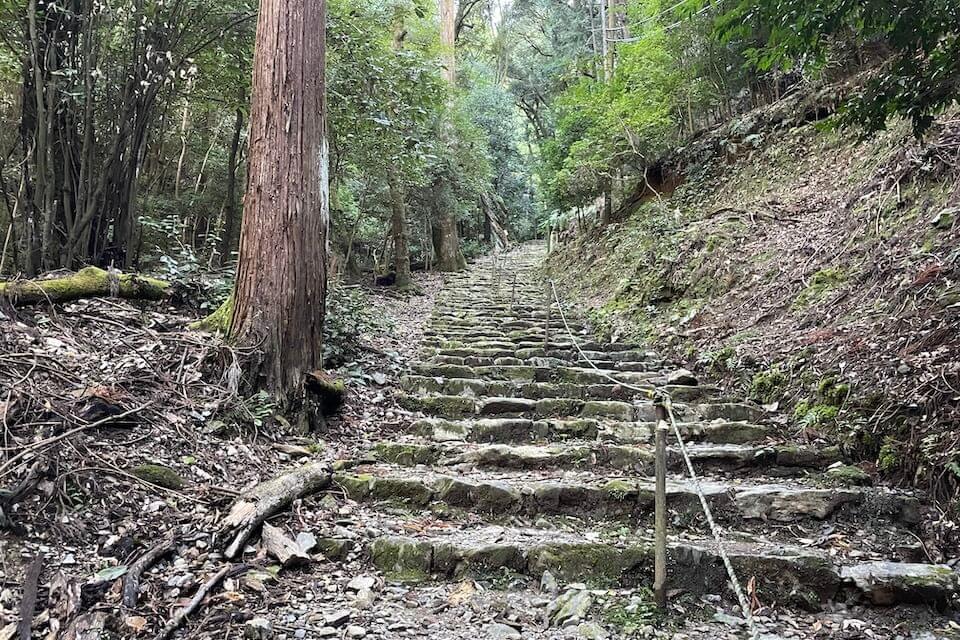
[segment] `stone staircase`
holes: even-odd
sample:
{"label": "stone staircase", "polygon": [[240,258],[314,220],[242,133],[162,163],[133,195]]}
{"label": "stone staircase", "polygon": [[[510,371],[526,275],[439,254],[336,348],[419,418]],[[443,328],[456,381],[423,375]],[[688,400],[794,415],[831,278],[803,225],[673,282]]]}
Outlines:
{"label": "stone staircase", "polygon": [[[546,286],[539,269],[543,245],[528,245],[514,251],[498,276],[488,259],[448,279],[425,339],[422,358],[402,380],[401,406],[422,416],[403,435],[377,443],[366,458],[341,465],[334,481],[357,506],[349,521],[368,533],[361,537],[333,524],[322,541],[329,556],[364,553],[388,580],[412,583],[465,577],[528,576],[532,585],[544,578],[585,585],[634,587],[653,584],[653,407],[648,397],[612,381],[669,391],[706,497],[725,535],[725,547],[741,580],[762,605],[815,609],[832,600],[874,604],[933,603],[945,607],[959,587],[956,573],[947,566],[924,563],[924,550],[911,530],[921,518],[922,506],[916,496],[867,485],[868,480],[845,465],[837,448],[795,445],[766,423],[763,410],[698,381],[641,346],[597,343],[582,320],[571,320],[570,327],[584,352],[603,373],[582,359],[554,308],[547,337]],[[694,483],[687,477],[677,447],[669,447],[669,588],[732,599],[728,578],[703,515]]]}

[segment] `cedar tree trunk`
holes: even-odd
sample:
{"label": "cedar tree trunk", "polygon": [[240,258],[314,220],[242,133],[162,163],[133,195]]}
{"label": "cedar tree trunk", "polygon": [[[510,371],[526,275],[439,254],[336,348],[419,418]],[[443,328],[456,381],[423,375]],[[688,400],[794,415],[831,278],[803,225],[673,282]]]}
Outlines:
{"label": "cedar tree trunk", "polygon": [[246,370],[248,383],[272,392],[283,407],[297,406],[304,395],[306,376],[322,366],[322,332],[326,286],[326,250],[329,221],[328,148],[325,120],[325,0],[261,0],[257,30],[250,120],[248,177],[242,225],[231,337],[239,344],[257,349],[261,357]]}

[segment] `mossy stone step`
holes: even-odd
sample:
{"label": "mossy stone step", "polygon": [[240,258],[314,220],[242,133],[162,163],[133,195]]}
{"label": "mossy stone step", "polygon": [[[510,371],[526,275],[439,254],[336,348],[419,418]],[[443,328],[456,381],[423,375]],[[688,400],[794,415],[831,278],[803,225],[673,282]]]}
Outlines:
{"label": "mossy stone step", "polygon": [[[480,513],[502,516],[520,514],[531,517],[553,514],[615,518],[627,516],[649,520],[652,514],[655,484],[653,480],[607,477],[588,472],[541,476],[510,471],[489,475],[462,472],[455,476],[428,469],[417,469],[416,473],[398,467],[369,465],[335,475],[334,480],[350,498],[359,501],[388,502],[420,507],[436,502]],[[847,513],[911,524],[916,513],[916,500],[911,497],[879,490],[858,488],[838,490],[783,484],[752,484],[706,479],[700,485],[717,521],[744,524],[743,520],[786,523],[808,520],[826,520],[843,507]],[[687,480],[677,478],[667,481],[668,507],[686,523],[700,519],[701,507],[695,485]]]}
{"label": "mossy stone step", "polygon": [[[499,527],[483,527],[462,532],[421,536],[382,536],[368,542],[367,551],[373,563],[390,581],[416,582],[496,575],[508,571],[538,579],[546,570],[563,582],[581,582],[593,587],[650,585],[652,578],[653,547],[650,541],[641,539],[600,542],[546,530],[512,530]],[[750,577],[756,597],[763,602],[777,602],[812,609],[837,596],[844,587],[870,596],[853,577],[870,571],[874,564],[839,566],[824,553],[803,548],[755,541],[750,543],[725,542],[725,551],[738,575]],[[712,540],[679,540],[668,543],[668,587],[693,594],[722,594],[732,597],[724,564]],[[926,597],[930,601],[945,601],[957,591],[956,574],[947,577],[940,580],[922,581],[919,585],[904,579],[902,588],[888,591],[896,601],[912,602]],[[900,576],[911,571],[895,571]]]}
{"label": "mossy stone step", "polygon": [[[535,445],[483,444],[479,445],[447,442],[385,441],[375,445],[371,454],[385,462],[410,466],[419,464],[448,466],[460,464],[467,464],[479,467],[494,467],[526,469],[604,467],[651,472],[654,460],[652,446],[612,445],[595,441],[571,440],[564,444]],[[687,444],[688,455],[698,468],[787,468],[824,470],[842,457],[836,447],[819,448],[791,445],[765,446],[703,444]],[[683,471],[685,463],[678,448],[671,445],[668,449],[668,468]]]}
{"label": "mossy stone step", "polygon": [[[652,402],[646,401],[581,400],[577,398],[546,398],[538,400],[520,397],[481,397],[475,400],[475,393],[471,391],[466,395],[412,395],[404,392],[397,397],[398,403],[407,410],[450,419],[466,417],[476,414],[489,417],[499,416],[571,417],[606,419],[622,422],[651,422],[656,420],[656,411]],[[734,422],[754,422],[763,414],[760,410],[748,405],[737,403],[718,403],[686,404],[674,403],[672,407],[676,421],[701,421],[724,420]],[[520,369],[516,367],[498,367],[498,369]],[[466,390],[470,383],[461,383]],[[439,365],[450,368],[456,365]]]}
{"label": "mossy stone step", "polygon": [[[519,418],[454,421],[438,418],[426,418],[414,422],[411,426],[411,432],[439,442],[458,441],[510,444],[574,438],[621,444],[642,444],[652,442],[656,426],[654,422],[608,422],[588,418],[538,420]],[[702,422],[678,423],[678,427],[686,441],[726,444],[744,444],[762,441],[768,437],[770,432],[768,427],[744,422],[714,421]]]}

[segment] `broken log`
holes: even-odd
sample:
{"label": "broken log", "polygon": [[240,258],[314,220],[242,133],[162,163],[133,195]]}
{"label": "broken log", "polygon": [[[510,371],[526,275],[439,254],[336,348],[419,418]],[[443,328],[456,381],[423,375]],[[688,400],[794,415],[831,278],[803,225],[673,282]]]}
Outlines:
{"label": "broken log", "polygon": [[176,546],[176,539],[175,535],[171,535],[145,552],[130,568],[123,578],[122,593],[122,600],[124,607],[133,608],[137,605],[142,574],[156,563],[159,559],[172,552]]}
{"label": "broken log", "polygon": [[15,304],[31,304],[41,302],[62,302],[93,297],[114,297],[149,300],[160,300],[166,297],[170,291],[171,285],[164,281],[135,274],[124,274],[112,269],[108,271],[94,267],[86,267],[73,274],[49,279],[15,280],[0,284],[0,296],[8,298]]}
{"label": "broken log", "polygon": [[233,506],[221,524],[220,535],[233,539],[224,551],[227,558],[235,558],[252,534],[270,517],[300,497],[317,492],[330,485],[332,477],[332,470],[328,465],[321,463],[309,463],[258,485],[243,495]]}
{"label": "broken log", "polygon": [[308,564],[312,558],[303,550],[298,543],[284,533],[280,528],[264,523],[262,529],[261,542],[266,552],[276,558],[284,568],[288,568]]}

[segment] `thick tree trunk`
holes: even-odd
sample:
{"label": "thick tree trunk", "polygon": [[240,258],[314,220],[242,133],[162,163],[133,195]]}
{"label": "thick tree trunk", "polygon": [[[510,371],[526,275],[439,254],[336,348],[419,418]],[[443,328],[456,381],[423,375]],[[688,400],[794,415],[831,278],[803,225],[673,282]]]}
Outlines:
{"label": "thick tree trunk", "polygon": [[411,283],[411,272],[409,246],[409,233],[406,212],[405,196],[395,170],[392,166],[387,169],[392,211],[392,230],[394,250],[394,267],[396,275],[395,286],[399,288],[409,287]]}
{"label": "thick tree trunk", "polygon": [[284,408],[305,408],[305,374],[322,367],[322,332],[326,286],[326,252],[329,221],[328,150],[325,120],[325,0],[262,0],[257,29],[250,122],[248,178],[240,243],[231,337],[238,343],[258,349],[262,357],[247,369],[247,383],[272,392]]}
{"label": "thick tree trunk", "polygon": [[238,168],[238,158],[244,119],[244,114],[242,109],[238,107],[236,111],[234,131],[229,154],[224,215],[224,223],[219,244],[219,253],[221,265],[229,260],[234,244],[234,239],[237,221],[236,175]]}

